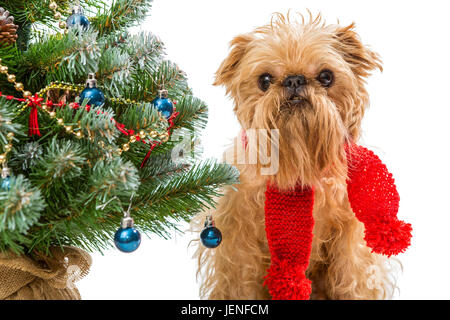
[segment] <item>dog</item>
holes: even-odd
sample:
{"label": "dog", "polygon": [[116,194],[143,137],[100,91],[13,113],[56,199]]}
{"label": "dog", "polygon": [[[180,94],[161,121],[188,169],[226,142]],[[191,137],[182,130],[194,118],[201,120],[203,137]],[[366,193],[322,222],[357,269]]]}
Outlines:
{"label": "dog", "polygon": [[[193,219],[192,226],[197,231],[210,213],[223,234],[223,243],[215,249],[198,248],[194,256],[198,259],[198,275],[202,280],[200,294],[202,298],[217,299],[271,299],[271,294],[263,282],[271,261],[266,231],[264,207],[266,186],[269,182],[282,190],[292,190],[300,180],[303,185],[313,186],[315,191],[313,215],[315,220],[311,250],[306,275],[312,284],[311,299],[391,299],[396,287],[396,273],[401,265],[397,260],[372,252],[364,239],[365,226],[357,219],[349,204],[346,180],[348,176],[345,143],[359,141],[361,130],[361,122],[369,103],[369,96],[365,86],[366,80],[375,69],[383,71],[380,56],[362,43],[353,23],[347,26],[336,24],[327,25],[320,15],[294,18],[290,15],[274,14],[271,22],[250,32],[236,36],[232,41],[230,52],[217,71],[214,85],[224,86],[228,95],[233,99],[235,113],[245,133],[255,129],[265,129],[267,139],[251,139],[247,133],[234,139],[231,163],[240,171],[240,184],[224,188],[224,196],[218,199],[217,209],[202,213]],[[260,160],[255,163],[243,163],[237,154],[244,154],[245,159],[251,157],[248,146],[253,143]],[[276,172],[269,174],[260,174],[276,150],[277,156]],[[278,131],[278,142],[273,137],[273,129]],[[269,148],[272,143],[276,149]]]}

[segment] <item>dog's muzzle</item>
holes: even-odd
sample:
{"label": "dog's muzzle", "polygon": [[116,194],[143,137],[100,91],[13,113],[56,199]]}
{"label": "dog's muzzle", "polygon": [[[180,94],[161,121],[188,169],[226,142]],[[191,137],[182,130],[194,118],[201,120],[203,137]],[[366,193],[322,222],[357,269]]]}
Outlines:
{"label": "dog's muzzle", "polygon": [[304,104],[308,100],[301,95],[307,83],[305,76],[301,75],[292,75],[287,77],[283,80],[282,85],[285,89],[288,105],[295,105]]}

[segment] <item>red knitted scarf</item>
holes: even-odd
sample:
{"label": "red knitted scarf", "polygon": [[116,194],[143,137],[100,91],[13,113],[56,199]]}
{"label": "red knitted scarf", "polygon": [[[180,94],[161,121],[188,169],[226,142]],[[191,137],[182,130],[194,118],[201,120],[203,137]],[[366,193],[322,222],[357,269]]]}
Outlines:
{"label": "red knitted scarf", "polygon": [[[309,299],[311,291],[311,281],[305,277],[305,272],[309,263],[313,234],[314,218],[313,220],[314,191],[311,187],[303,188],[299,187],[292,191],[286,192],[281,192],[272,186],[267,186],[265,204],[265,215],[266,231],[271,258],[271,264],[264,283],[268,288],[272,298],[286,300]],[[347,183],[348,197],[353,211],[357,219],[365,225],[365,241],[373,252],[390,256],[403,252],[410,244],[412,226],[397,219],[397,213],[399,206],[399,197],[392,175],[376,155],[368,149],[354,144],[346,147],[348,166],[348,178]]]}

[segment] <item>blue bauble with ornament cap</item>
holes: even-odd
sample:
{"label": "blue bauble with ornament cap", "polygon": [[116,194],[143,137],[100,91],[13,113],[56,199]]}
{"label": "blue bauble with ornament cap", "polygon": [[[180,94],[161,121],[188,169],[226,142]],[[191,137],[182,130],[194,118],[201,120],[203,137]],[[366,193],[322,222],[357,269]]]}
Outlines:
{"label": "blue bauble with ornament cap", "polygon": [[154,106],[161,114],[167,118],[168,118],[172,115],[174,108],[173,103],[168,96],[168,91],[164,89],[163,90],[159,90],[158,95],[152,102]]}
{"label": "blue bauble with ornament cap", "polygon": [[205,226],[200,235],[200,239],[203,245],[208,248],[212,249],[218,247],[222,241],[222,235],[219,229],[215,227],[215,224],[212,218],[212,216],[208,216],[205,222]]}
{"label": "blue bauble with ornament cap", "polygon": [[86,88],[81,92],[80,97],[80,103],[83,103],[85,99],[89,99],[90,100],[86,103],[89,105],[94,106],[102,106],[105,102],[105,97],[103,93],[100,89],[97,88],[97,80],[95,79],[95,75],[94,73],[90,73],[86,82]]}
{"label": "blue bauble with ornament cap", "polygon": [[66,22],[68,27],[71,28],[79,28],[85,30],[89,28],[90,24],[89,20],[87,18],[84,14],[83,9],[79,4],[77,4],[72,7],[72,15],[68,17],[68,18]]}
{"label": "blue bauble with ornament cap", "polygon": [[2,170],[1,175],[0,189],[5,191],[10,190],[11,186],[11,182],[10,171],[8,167],[4,166],[3,166]]}
{"label": "blue bauble with ornament cap", "polygon": [[200,237],[203,245],[208,248],[215,248],[219,246],[222,240],[222,235],[220,231],[220,230],[215,227],[209,227],[204,229],[201,233]]}
{"label": "blue bauble with ornament cap", "polygon": [[121,227],[117,230],[114,237],[114,241],[117,248],[118,249],[123,252],[128,253],[135,251],[139,246],[141,242],[141,236],[138,230],[134,226],[134,220],[130,217],[124,217],[122,221]]}

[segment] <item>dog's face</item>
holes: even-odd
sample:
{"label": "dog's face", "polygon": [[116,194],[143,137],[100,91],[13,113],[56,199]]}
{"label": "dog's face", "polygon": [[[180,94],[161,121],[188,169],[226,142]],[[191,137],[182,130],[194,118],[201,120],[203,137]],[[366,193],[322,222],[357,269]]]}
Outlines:
{"label": "dog's face", "polygon": [[232,49],[228,57],[224,60],[216,74],[216,84],[225,86],[235,102],[235,111],[244,129],[279,129],[279,170],[272,178],[282,188],[291,188],[299,182],[306,184],[315,184],[324,176],[337,176],[345,178],[346,172],[344,145],[348,140],[357,140],[361,122],[369,98],[364,87],[364,80],[375,67],[381,69],[381,62],[376,54],[363,45],[354,31],[354,26],[323,25],[320,16],[307,22],[290,22],[288,18],[278,15],[271,24],[257,29],[252,32],[238,36],[231,42]]}

